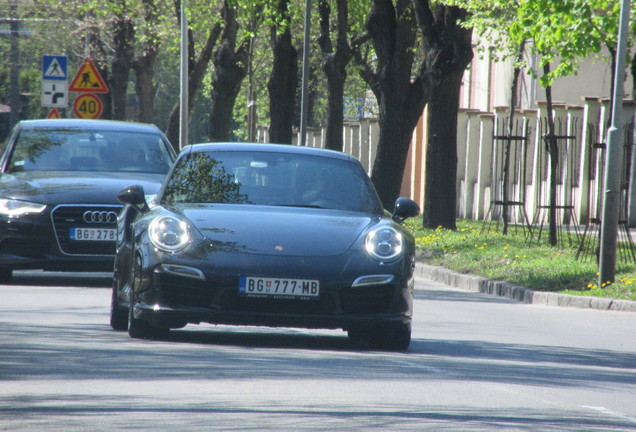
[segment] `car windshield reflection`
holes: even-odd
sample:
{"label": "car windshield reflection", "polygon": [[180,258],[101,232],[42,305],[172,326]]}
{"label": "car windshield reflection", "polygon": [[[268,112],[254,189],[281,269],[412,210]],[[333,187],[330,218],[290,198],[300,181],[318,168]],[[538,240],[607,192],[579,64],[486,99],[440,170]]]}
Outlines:
{"label": "car windshield reflection", "polygon": [[169,169],[171,161],[166,144],[161,136],[156,134],[114,131],[90,131],[74,129],[39,129],[21,131],[8,164],[8,172],[33,171],[84,171],[166,173]]}
{"label": "car windshield reflection", "polygon": [[357,164],[352,164],[347,161],[302,154],[218,151],[213,153],[197,152],[180,159],[175,168],[163,194],[162,202],[167,204],[186,203],[210,203],[247,204],[320,208],[368,212],[378,212],[381,206],[366,174]]}

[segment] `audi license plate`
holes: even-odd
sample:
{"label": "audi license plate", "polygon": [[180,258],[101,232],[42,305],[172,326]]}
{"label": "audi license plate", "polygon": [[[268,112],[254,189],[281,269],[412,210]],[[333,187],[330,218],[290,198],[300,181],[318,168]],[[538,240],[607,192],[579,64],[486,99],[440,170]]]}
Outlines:
{"label": "audi license plate", "polygon": [[93,228],[70,228],[70,239],[77,241],[115,241],[117,237],[117,229]]}
{"label": "audi license plate", "polygon": [[239,295],[251,297],[264,297],[306,299],[315,299],[319,298],[319,280],[314,280],[283,278],[259,277],[250,277],[244,276],[239,278]]}

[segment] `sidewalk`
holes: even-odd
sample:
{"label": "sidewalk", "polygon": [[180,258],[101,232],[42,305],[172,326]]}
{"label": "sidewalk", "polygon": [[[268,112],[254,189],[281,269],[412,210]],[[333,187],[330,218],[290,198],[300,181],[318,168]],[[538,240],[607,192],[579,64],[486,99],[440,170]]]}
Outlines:
{"label": "sidewalk", "polygon": [[444,268],[416,262],[415,276],[433,280],[455,287],[469,291],[480,292],[496,296],[505,297],[526,303],[551,306],[586,308],[605,310],[636,312],[636,301],[614,299],[583,296],[578,296],[533,290],[506,282],[492,280],[478,276],[458,273]]}

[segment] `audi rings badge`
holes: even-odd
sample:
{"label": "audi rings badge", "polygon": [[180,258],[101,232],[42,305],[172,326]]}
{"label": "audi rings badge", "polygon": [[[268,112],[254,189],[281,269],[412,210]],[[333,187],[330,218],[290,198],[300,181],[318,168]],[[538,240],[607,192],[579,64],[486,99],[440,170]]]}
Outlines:
{"label": "audi rings badge", "polygon": [[117,212],[113,211],[87,211],[83,213],[83,219],[85,223],[90,224],[116,224],[118,216]]}

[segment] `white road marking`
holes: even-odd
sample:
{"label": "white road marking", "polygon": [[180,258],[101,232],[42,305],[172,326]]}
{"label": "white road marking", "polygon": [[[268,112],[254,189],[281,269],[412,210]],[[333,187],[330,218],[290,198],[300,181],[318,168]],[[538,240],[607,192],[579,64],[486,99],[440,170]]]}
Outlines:
{"label": "white road marking", "polygon": [[607,415],[619,418],[630,421],[636,423],[636,418],[631,417],[623,414],[612,411],[604,407],[586,406],[580,406],[581,408],[594,410]]}

